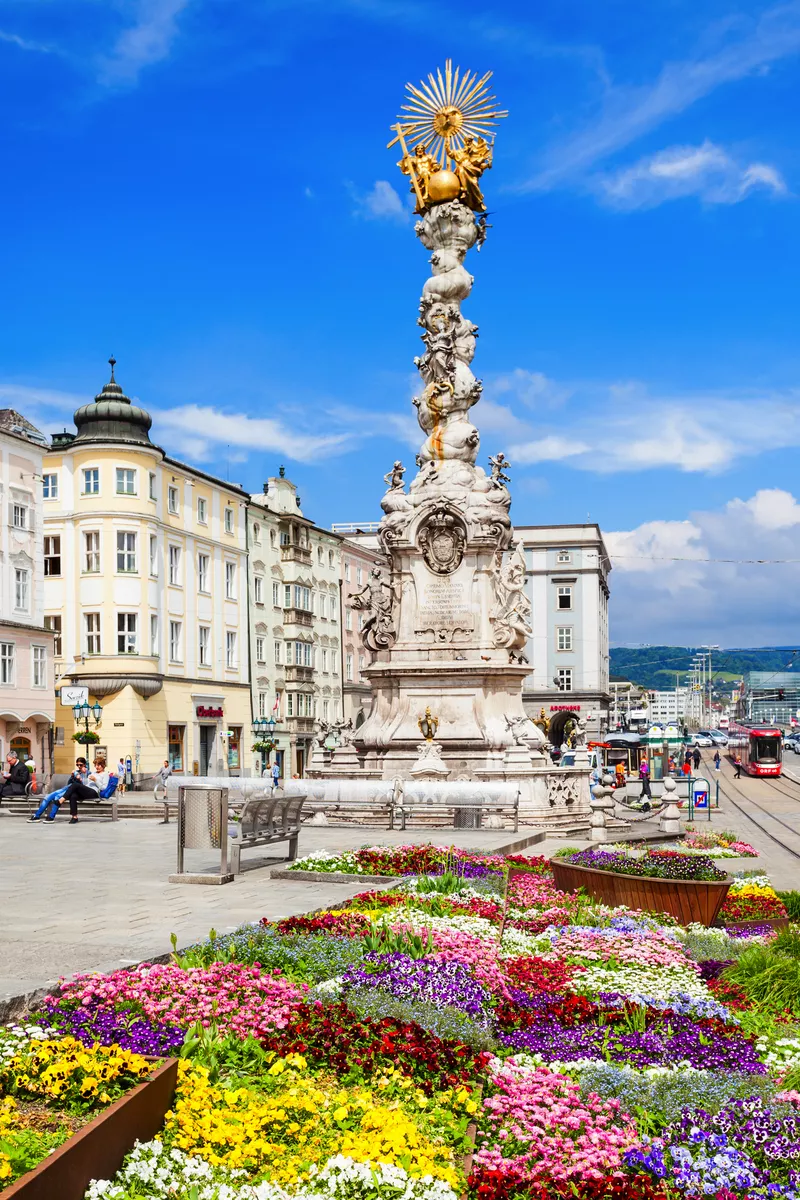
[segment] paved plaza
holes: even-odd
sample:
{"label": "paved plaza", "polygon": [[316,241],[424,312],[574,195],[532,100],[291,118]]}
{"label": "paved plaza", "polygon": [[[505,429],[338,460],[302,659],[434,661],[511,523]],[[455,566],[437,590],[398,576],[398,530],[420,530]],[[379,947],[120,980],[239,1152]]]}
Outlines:
{"label": "paved plaza", "polygon": [[[243,857],[244,873],[226,886],[170,885],[168,875],[175,870],[176,825],[144,820],[101,821],[88,819],[71,828],[64,819],[47,826],[4,816],[0,821],[0,901],[4,918],[0,935],[0,1002],[45,987],[74,971],[109,970],[170,952],[171,933],[182,947],[206,936],[212,927],[222,934],[265,915],[272,920],[330,905],[356,894],[366,886],[270,879],[270,867],[280,864],[281,845],[271,857],[258,858],[258,849]],[[745,778],[735,781],[727,763],[721,773],[721,808],[712,812],[713,826],[732,829],[762,852],[760,859],[727,860],[730,870],[763,868],[780,890],[800,887],[800,860],[788,847],[800,850],[800,771],[788,766],[782,797],[761,780]],[[322,849],[335,851],[367,845],[427,841],[490,850],[532,837],[533,830],[499,831],[407,830],[306,827],[301,835],[300,854]],[[187,857],[187,869],[213,872],[219,865],[214,852],[194,852]],[[565,844],[563,838],[548,838],[532,847],[531,853],[549,854]],[[643,834],[658,833],[656,821],[634,827]],[[764,808],[787,824],[779,825],[764,814]],[[588,840],[570,837],[570,844],[585,846]],[[695,823],[702,828],[707,818],[698,812]],[[780,834],[786,846],[773,840]]]}
{"label": "paved plaza", "polygon": [[[75,971],[110,970],[169,952],[172,932],[182,947],[206,936],[212,927],[222,934],[265,915],[273,920],[333,904],[366,889],[364,885],[271,880],[269,868],[280,864],[283,846],[275,846],[273,856],[258,859],[259,849],[243,855],[243,872],[233,883],[221,886],[170,884],[168,878],[176,864],[176,825],[147,820],[94,821],[88,818],[71,828],[63,818],[48,826],[6,816],[0,819],[0,903],[3,919],[0,935],[0,1002],[48,985]],[[390,831],[378,829],[305,828],[300,838],[300,855],[323,848],[338,851],[365,845],[432,841],[487,850],[507,845],[517,837],[512,831]],[[219,856],[213,852],[187,852],[187,869],[211,872],[219,868]]]}

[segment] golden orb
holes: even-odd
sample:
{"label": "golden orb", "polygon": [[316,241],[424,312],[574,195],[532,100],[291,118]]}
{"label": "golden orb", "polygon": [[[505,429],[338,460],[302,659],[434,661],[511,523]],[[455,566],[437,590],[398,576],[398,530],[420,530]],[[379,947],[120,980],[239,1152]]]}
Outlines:
{"label": "golden orb", "polygon": [[441,202],[457,198],[461,189],[459,180],[455,173],[447,169],[442,169],[430,175],[427,181],[427,193],[430,200],[435,203]]}

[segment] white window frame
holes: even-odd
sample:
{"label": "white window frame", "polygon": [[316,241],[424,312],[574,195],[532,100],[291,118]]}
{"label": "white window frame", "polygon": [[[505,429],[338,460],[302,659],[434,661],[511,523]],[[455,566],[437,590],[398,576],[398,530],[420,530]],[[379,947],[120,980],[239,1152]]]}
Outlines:
{"label": "white window frame", "polygon": [[260,664],[266,662],[265,642],[266,640],[263,636],[259,635],[255,639],[256,662]]}
{"label": "white window frame", "polygon": [[206,497],[197,497],[197,520],[199,524],[206,525],[208,524],[208,501]]}
{"label": "white window frame", "polygon": [[58,500],[59,496],[59,480],[58,473],[54,472],[45,472],[42,477],[42,490],[43,500],[48,501]]}
{"label": "white window frame", "polygon": [[227,630],[225,642],[226,654],[225,661],[227,670],[235,670],[237,667],[237,636],[235,631]]}
{"label": "white window frame", "polygon": [[158,574],[158,539],[156,535],[150,535],[149,542],[149,574],[151,578],[157,578]]}
{"label": "white window frame", "polygon": [[254,578],[254,603],[261,605],[264,603],[263,594],[263,588],[264,580],[263,576],[257,575]]}
{"label": "white window frame", "polygon": [[236,563],[230,560],[225,560],[225,597],[228,601],[237,599],[236,590],[236,579],[237,575],[236,568]]}
{"label": "white window frame", "polygon": [[274,660],[276,665],[280,665],[282,660],[282,642],[278,640],[274,640]]}
{"label": "white window frame", "polygon": [[[60,577],[62,573],[61,568],[61,535],[45,535],[43,539],[43,548],[44,570],[45,577]],[[58,571],[48,570],[48,562],[58,559]],[[53,543],[57,543],[57,550],[53,550]]]}
{"label": "white window frame", "polygon": [[[573,589],[571,585],[559,585],[557,588],[557,611],[572,611],[573,607]],[[561,600],[564,596],[568,601],[567,605],[562,605]]]}
{"label": "white window frame", "polygon": [[570,564],[572,561],[571,551],[562,549],[558,551],[556,560],[558,564]]}
{"label": "white window frame", "polygon": [[13,501],[11,505],[11,516],[10,523],[13,528],[22,531],[29,531],[28,516],[29,510],[28,506],[20,502]]}
{"label": "white window frame", "polygon": [[352,631],[353,626],[352,623],[352,609],[348,606],[345,610],[345,629],[348,631]]}
{"label": "white window frame", "polygon": [[211,637],[211,626],[201,624],[198,627],[198,665],[204,667],[209,667],[212,665],[210,659]]}
{"label": "white window frame", "polygon": [[158,614],[150,614],[150,655],[153,657],[159,657],[159,619]]}
{"label": "white window frame", "polygon": [[[117,548],[116,553],[116,570],[118,574],[137,574],[137,549],[137,532],[128,530],[117,530],[116,537]],[[123,566],[119,566],[122,559]],[[132,566],[128,565],[132,561]]]}
{"label": "white window frame", "polygon": [[234,515],[233,508],[227,505],[224,511],[224,532],[227,534],[232,534],[235,532],[234,527]]}
{"label": "white window frame", "polygon": [[170,543],[168,546],[168,582],[169,586],[178,587],[182,587],[182,578],[181,573],[182,559],[181,546],[176,544]]}
{"label": "white window frame", "polygon": [[557,676],[559,683],[559,691],[568,692],[573,692],[574,679],[573,668],[557,668]]}
{"label": "white window frame", "polygon": [[324,648],[321,651],[321,671],[324,673],[328,673],[328,650]]}
{"label": "white window frame", "polygon": [[16,686],[16,643],[12,642],[0,642],[0,685],[13,687]]}
{"label": "white window frame", "polygon": [[102,643],[101,639],[102,625],[101,613],[97,611],[83,613],[83,632],[87,655],[100,655],[102,651]]}
{"label": "white window frame", "polygon": [[84,467],[82,470],[82,496],[95,496],[100,494],[100,467]]}
{"label": "white window frame", "polygon": [[[138,612],[126,611],[117,612],[117,655],[125,655],[138,654]],[[121,650],[120,645],[124,646]]]}
{"label": "white window frame", "polygon": [[96,530],[83,531],[83,574],[98,574],[100,570],[101,554],[100,531]]}
{"label": "white window frame", "polygon": [[169,662],[172,664],[181,664],[183,661],[182,644],[183,622],[171,619],[169,622]]}
{"label": "white window frame", "polygon": [[272,585],[273,607],[281,607],[280,602],[280,586],[278,582],[273,581]]}
{"label": "white window frame", "polygon": [[137,469],[128,467],[116,467],[115,472],[115,491],[116,495],[135,496],[138,494],[137,482]]}
{"label": "white window frame", "polygon": [[258,697],[258,717],[265,717],[267,709],[267,693],[259,690]]}
{"label": "white window frame", "polygon": [[152,501],[157,501],[157,476],[155,472],[149,472],[148,498]]}
{"label": "white window frame", "polygon": [[169,515],[179,515],[180,506],[179,487],[173,484],[168,486],[168,511]]}
{"label": "white window frame", "polygon": [[556,648],[557,652],[570,652],[574,650],[573,635],[573,626],[556,626]]}
{"label": "white window frame", "polygon": [[330,605],[330,620],[335,624],[338,620],[338,615],[339,599],[337,595],[332,595],[329,597]]}
{"label": "white window frame", "polygon": [[198,592],[202,594],[210,594],[210,555],[204,552],[199,552],[197,558],[197,570]]}
{"label": "white window frame", "polygon": [[345,659],[345,678],[346,682],[353,682],[353,653],[347,653]]}
{"label": "white window frame", "polygon": [[30,605],[30,571],[26,568],[17,568],[14,569],[14,603],[15,611],[28,614]]}
{"label": "white window frame", "polygon": [[62,658],[62,614],[47,614],[44,618],[44,627],[53,633],[53,650],[54,658]]}

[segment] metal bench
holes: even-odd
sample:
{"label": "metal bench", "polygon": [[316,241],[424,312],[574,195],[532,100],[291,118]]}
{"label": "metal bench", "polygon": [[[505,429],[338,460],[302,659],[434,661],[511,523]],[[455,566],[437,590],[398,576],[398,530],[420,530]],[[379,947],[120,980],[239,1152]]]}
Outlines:
{"label": "metal bench", "polygon": [[237,876],[241,871],[241,852],[246,849],[289,841],[288,861],[293,861],[297,856],[297,850],[301,813],[307,798],[305,792],[288,795],[281,788],[272,790],[268,789],[250,796],[245,801],[239,817],[239,836],[232,839],[230,860],[232,873]]}

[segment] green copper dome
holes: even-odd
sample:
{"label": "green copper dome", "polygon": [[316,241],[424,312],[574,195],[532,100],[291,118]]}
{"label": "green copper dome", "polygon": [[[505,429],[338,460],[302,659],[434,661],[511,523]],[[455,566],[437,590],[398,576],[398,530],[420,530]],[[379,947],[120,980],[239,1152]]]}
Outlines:
{"label": "green copper dome", "polygon": [[151,417],[144,409],[132,404],[114,378],[114,368],[116,361],[112,356],[109,360],[111,367],[111,378],[92,403],[83,406],[75,411],[73,419],[77,429],[76,442],[102,441],[152,445],[149,433],[152,423]]}

